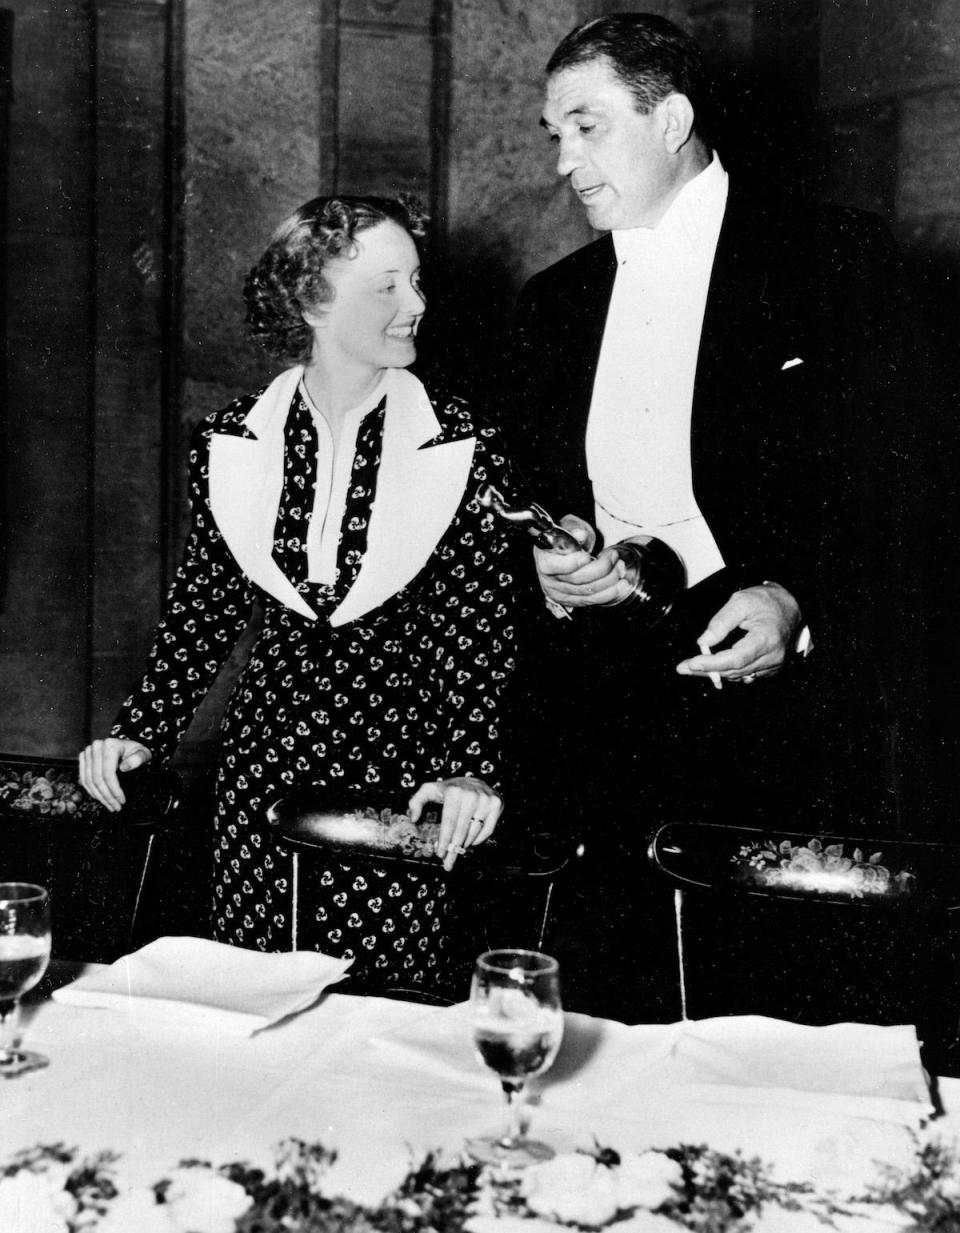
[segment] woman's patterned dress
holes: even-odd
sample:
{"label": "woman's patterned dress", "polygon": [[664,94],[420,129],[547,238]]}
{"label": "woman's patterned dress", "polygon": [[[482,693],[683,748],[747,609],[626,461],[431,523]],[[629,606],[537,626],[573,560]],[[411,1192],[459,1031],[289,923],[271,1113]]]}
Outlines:
{"label": "woman's patterned dress", "polygon": [[[306,534],[313,505],[317,435],[309,412],[298,392],[284,426],[284,489],[276,524],[273,557],[321,619],[305,618],[254,586],[239,569],[210,514],[207,455],[214,433],[244,435],[243,421],[258,396],[242,398],[200,423],[189,459],[193,525],[143,679],[122,709],[112,734],[140,741],[162,759],[168,758],[246,625],[255,598],[263,605],[262,627],[225,711],[217,789],[214,934],[222,941],[271,951],[290,948],[290,857],[278,853],[264,827],[265,810],[276,798],[313,786],[403,811],[410,793],[424,781],[471,773],[494,785],[498,780],[498,711],[504,685],[513,665],[513,542],[475,497],[479,486],[488,481],[510,490],[496,430],[478,424],[458,399],[433,400],[443,443],[475,436],[472,469],[459,508],[428,562],[407,586],[357,621],[334,627],[327,618],[349,588],[362,561],[380,460],[385,403],[366,415],[359,429],[338,548],[336,583],[331,587],[306,582]],[[419,978],[436,959],[426,938],[407,937],[397,914],[411,895],[425,899],[426,916],[441,928],[430,897],[445,894],[442,873],[410,888],[395,884],[410,870],[324,870],[305,932],[301,906],[298,945],[348,955]],[[359,892],[365,911],[354,912]]]}

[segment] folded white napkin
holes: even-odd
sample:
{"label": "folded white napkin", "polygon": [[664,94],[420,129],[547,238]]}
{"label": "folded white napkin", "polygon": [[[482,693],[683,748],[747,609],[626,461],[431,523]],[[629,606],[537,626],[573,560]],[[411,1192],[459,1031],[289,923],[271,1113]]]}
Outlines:
{"label": "folded white napkin", "polygon": [[121,1009],[158,1023],[208,1025],[239,1035],[248,1035],[312,1005],[328,986],[343,979],[352,962],[314,952],[262,953],[193,937],[162,937],[107,967],[95,970],[53,993],[54,1001],[77,1006]]}
{"label": "folded white napkin", "polygon": [[908,1025],[886,1026],[847,1022],[815,1027],[759,1016],[738,1016],[687,1022],[674,1043],[668,1065],[672,1080],[695,1099],[723,1102],[803,1105],[823,1111],[830,1107],[849,1114],[881,1120],[911,1122],[931,1111],[929,1088],[921,1062],[915,1027]]}
{"label": "folded white napkin", "polygon": [[[550,1091],[549,1100],[558,1106],[582,1101],[588,1091],[592,1108],[631,1117],[641,1091],[646,1104],[651,1098],[677,1104],[785,1108],[910,1125],[918,1124],[932,1109],[915,1027],[843,1023],[816,1028],[759,1016],[735,1016],[670,1024],[634,1026],[567,1013],[561,1052],[542,1082]],[[380,1051],[389,1051],[394,1062],[462,1082],[483,1081],[485,1072],[474,1054],[471,1012],[467,1003],[445,1009],[433,1009],[398,1030],[375,1037],[369,1043]]]}

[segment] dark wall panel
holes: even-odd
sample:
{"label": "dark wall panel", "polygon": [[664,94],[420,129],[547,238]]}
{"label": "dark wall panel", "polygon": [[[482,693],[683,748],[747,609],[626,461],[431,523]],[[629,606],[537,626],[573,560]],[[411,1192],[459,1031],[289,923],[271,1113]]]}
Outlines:
{"label": "dark wall panel", "polygon": [[432,184],[432,146],[433,44],[428,32],[373,27],[342,27],[340,39],[338,148],[339,152],[338,187],[341,191],[393,195],[405,189],[429,200]]}
{"label": "dark wall panel", "polygon": [[94,732],[104,732],[146,654],[148,632],[158,617],[163,576],[163,423],[173,410],[164,405],[165,271],[169,269],[166,253],[165,185],[171,161],[166,116],[167,4],[137,0],[97,0],[96,15],[95,310],[94,406],[91,427],[93,505],[91,548],[93,578],[91,647],[91,725]]}
{"label": "dark wall panel", "polygon": [[40,5],[28,0],[11,0],[14,33],[12,69],[13,99],[10,114],[9,257],[6,309],[8,333],[8,435],[4,474],[9,506],[8,578],[0,620],[0,748],[60,752],[72,747],[83,730],[87,701],[88,530],[90,511],[87,477],[89,460],[90,344],[91,127],[92,45],[89,15],[84,4]]}

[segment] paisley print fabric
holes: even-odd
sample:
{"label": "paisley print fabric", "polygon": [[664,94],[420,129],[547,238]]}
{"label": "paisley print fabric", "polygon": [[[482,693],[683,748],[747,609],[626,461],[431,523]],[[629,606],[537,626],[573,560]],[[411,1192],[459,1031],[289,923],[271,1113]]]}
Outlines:
{"label": "paisley print fabric", "polygon": [[369,517],[376,490],[376,479],[380,463],[385,410],[385,398],[373,412],[365,416],[358,433],[350,483],[347,495],[345,513],[339,537],[336,597],[339,601],[354,583],[366,549]]}
{"label": "paisley print fabric", "polygon": [[[237,566],[209,510],[208,471],[210,439],[216,432],[239,436],[257,395],[237,400],[198,425],[189,459],[193,523],[144,677],[122,709],[112,733],[140,741],[162,760],[168,758],[246,626],[254,600],[262,604],[262,626],[224,714],[218,775],[213,930],[219,940],[266,950],[289,949],[292,933],[290,856],[277,850],[265,825],[266,810],[276,798],[313,786],[399,810],[423,781],[471,773],[494,785],[499,781],[499,713],[504,686],[513,667],[515,542],[476,500],[477,487],[488,481],[510,492],[511,483],[498,435],[457,398],[431,400],[442,431],[421,449],[470,437],[476,440],[471,471],[458,509],[426,564],[407,586],[355,621],[332,627],[328,620],[362,565],[380,461],[386,403],[367,414],[358,433],[338,548],[334,587],[307,581],[306,535],[314,505],[316,434],[309,411],[297,394],[284,427],[284,483],[273,543],[274,559],[320,617],[314,622],[253,585]],[[405,981],[434,967],[446,896],[442,872],[411,885],[409,867],[318,867],[302,880],[298,946],[363,957],[378,968],[393,968]],[[416,905],[405,915],[391,910],[392,903]]]}
{"label": "paisley print fabric", "polygon": [[447,953],[449,898],[446,878],[442,871],[436,874],[395,862],[360,861],[340,864],[312,859],[302,853],[298,857],[297,897],[299,901],[297,948],[313,946],[327,953],[356,956],[350,972],[350,992],[400,984],[408,988],[431,988],[451,978],[451,956]]}
{"label": "paisley print fabric", "polygon": [[299,391],[292,404],[284,426],[284,468],[283,489],[276,522],[272,555],[293,583],[303,583],[307,577],[306,532],[311,519],[315,495],[318,436],[311,413]]}

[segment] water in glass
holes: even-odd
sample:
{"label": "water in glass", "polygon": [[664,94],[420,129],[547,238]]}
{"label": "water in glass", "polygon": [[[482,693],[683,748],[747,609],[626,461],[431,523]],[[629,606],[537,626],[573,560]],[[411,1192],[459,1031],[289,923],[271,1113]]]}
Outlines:
{"label": "water in glass", "polygon": [[486,952],[476,962],[471,991],[475,1046],[479,1060],[499,1076],[510,1114],[509,1124],[502,1134],[467,1141],[468,1151],[479,1160],[519,1166],[550,1158],[554,1153],[548,1145],[525,1137],[522,1097],[526,1080],[547,1070],[554,1061],[562,1039],[563,1021],[557,961],[550,956],[528,950],[510,949]]}
{"label": "water in glass", "polygon": [[13,1077],[46,1065],[48,1060],[42,1055],[21,1049],[19,1039],[19,1005],[21,997],[39,982],[49,964],[51,945],[49,901],[46,889],[34,883],[0,883],[0,1077]]}

